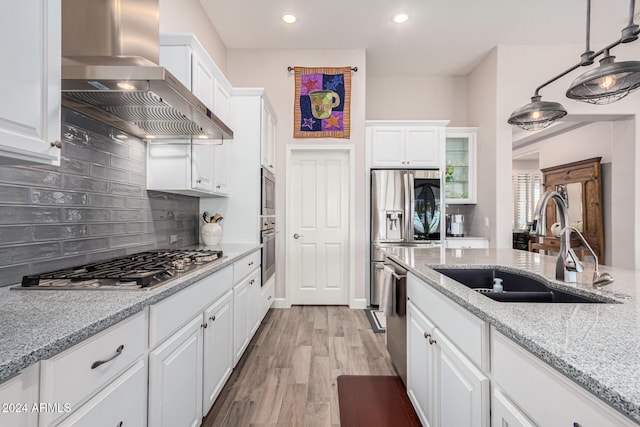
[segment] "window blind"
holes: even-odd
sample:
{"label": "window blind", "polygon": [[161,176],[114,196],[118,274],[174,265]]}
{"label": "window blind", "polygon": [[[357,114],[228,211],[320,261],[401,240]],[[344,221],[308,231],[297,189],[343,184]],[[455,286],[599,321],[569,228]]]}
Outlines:
{"label": "window blind", "polygon": [[532,220],[535,207],[541,195],[542,186],[540,174],[522,173],[514,173],[512,176],[512,182],[514,206],[513,229],[527,229],[528,225]]}

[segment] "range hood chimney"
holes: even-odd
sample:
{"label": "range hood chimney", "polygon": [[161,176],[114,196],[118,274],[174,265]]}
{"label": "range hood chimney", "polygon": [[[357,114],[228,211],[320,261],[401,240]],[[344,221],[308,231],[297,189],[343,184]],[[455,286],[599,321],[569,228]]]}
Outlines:
{"label": "range hood chimney", "polygon": [[166,69],[158,65],[159,53],[159,0],[62,0],[62,101],[63,105],[140,138],[177,139],[193,138],[204,139],[233,139],[233,131],[224,123]]}

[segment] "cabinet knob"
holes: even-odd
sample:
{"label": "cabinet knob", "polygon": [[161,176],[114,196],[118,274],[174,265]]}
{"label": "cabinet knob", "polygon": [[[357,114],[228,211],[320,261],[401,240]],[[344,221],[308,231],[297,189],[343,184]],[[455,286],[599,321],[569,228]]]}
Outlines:
{"label": "cabinet knob", "polygon": [[410,161],[406,161],[406,164],[410,164]]}
{"label": "cabinet knob", "polygon": [[198,179],[197,181],[196,179],[196,183],[200,184],[201,182],[202,184],[202,179]]}
{"label": "cabinet knob", "polygon": [[266,299],[271,300],[272,298],[272,296],[270,296]]}
{"label": "cabinet knob", "polygon": [[60,149],[62,148],[62,141],[60,140],[57,140],[50,142],[50,146],[53,147]]}
{"label": "cabinet knob", "polygon": [[118,427],[122,427],[123,425],[123,421],[121,421],[115,426]]}
{"label": "cabinet knob", "polygon": [[405,164],[405,161],[402,161],[401,164]]}
{"label": "cabinet knob", "polygon": [[255,281],[255,279],[251,279],[253,280],[250,280],[249,284],[252,285]]}
{"label": "cabinet knob", "polygon": [[573,427],[582,427],[582,426],[581,424],[577,422],[573,422]]}
{"label": "cabinet knob", "polygon": [[424,332],[424,337],[425,339],[429,339],[431,336],[431,334],[426,332]]}
{"label": "cabinet knob", "polygon": [[216,188],[219,189],[222,187],[219,185],[217,185]]}
{"label": "cabinet knob", "polygon": [[436,343],[436,340],[430,337],[428,339],[430,345],[434,345],[432,344]]}
{"label": "cabinet knob", "polygon": [[270,164],[269,166],[270,168],[274,168],[274,165]]}
{"label": "cabinet knob", "polygon": [[202,325],[201,323],[201,327],[206,329],[208,325],[207,323],[203,323]]}
{"label": "cabinet knob", "polygon": [[248,263],[248,266],[251,266],[255,263],[252,261]]}
{"label": "cabinet knob", "polygon": [[216,316],[214,315],[212,316],[210,316],[209,319],[210,320],[213,322],[214,320],[215,322]]}

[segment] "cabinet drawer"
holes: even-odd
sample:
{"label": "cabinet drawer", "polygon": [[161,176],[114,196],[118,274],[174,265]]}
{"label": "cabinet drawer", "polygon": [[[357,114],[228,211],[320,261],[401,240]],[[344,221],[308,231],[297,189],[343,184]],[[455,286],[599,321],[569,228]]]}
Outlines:
{"label": "cabinet drawer", "polygon": [[468,357],[478,366],[485,371],[489,371],[489,328],[487,323],[472,314],[410,273],[407,280],[407,295],[414,304],[434,322],[436,326]]}
{"label": "cabinet drawer", "polygon": [[258,250],[236,262],[233,264],[234,272],[234,283],[238,283],[244,278],[251,272],[260,266],[261,262],[261,252],[262,251]]}
{"label": "cabinet drawer", "polygon": [[143,360],[139,360],[136,364],[120,376],[68,418],[57,426],[61,427],[100,426],[146,426],[147,392],[147,382],[146,365]]}
{"label": "cabinet drawer", "polygon": [[[85,341],[48,360],[42,360],[41,365],[41,388],[40,401],[64,404],[69,404],[72,408],[78,403],[106,384],[114,378],[128,366],[143,355],[146,349],[147,335],[147,324],[146,311],[143,311],[117,324],[96,336]],[[50,417],[56,414],[42,413],[41,419]]]}
{"label": "cabinet drawer", "polygon": [[569,426],[578,425],[582,427],[619,426],[630,426],[637,425],[588,392],[494,329],[491,330],[492,352],[491,359],[493,379],[504,391],[517,406],[532,418],[536,425],[545,426]]}
{"label": "cabinet drawer", "polygon": [[149,346],[152,349],[191,319],[213,301],[231,289],[233,285],[232,280],[232,267],[228,266],[199,281],[168,298],[150,307]]}

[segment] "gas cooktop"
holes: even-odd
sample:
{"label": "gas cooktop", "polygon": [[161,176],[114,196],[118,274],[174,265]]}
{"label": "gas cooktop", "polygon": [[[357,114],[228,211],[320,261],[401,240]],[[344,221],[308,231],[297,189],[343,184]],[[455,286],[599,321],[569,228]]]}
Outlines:
{"label": "gas cooktop", "polygon": [[49,289],[53,290],[70,289],[100,289],[104,290],[152,288],[189,271],[195,270],[216,261],[220,261],[225,258],[222,251],[216,250],[176,250],[169,249],[143,252],[79,266],[33,275],[24,276],[20,285],[11,289]]}

